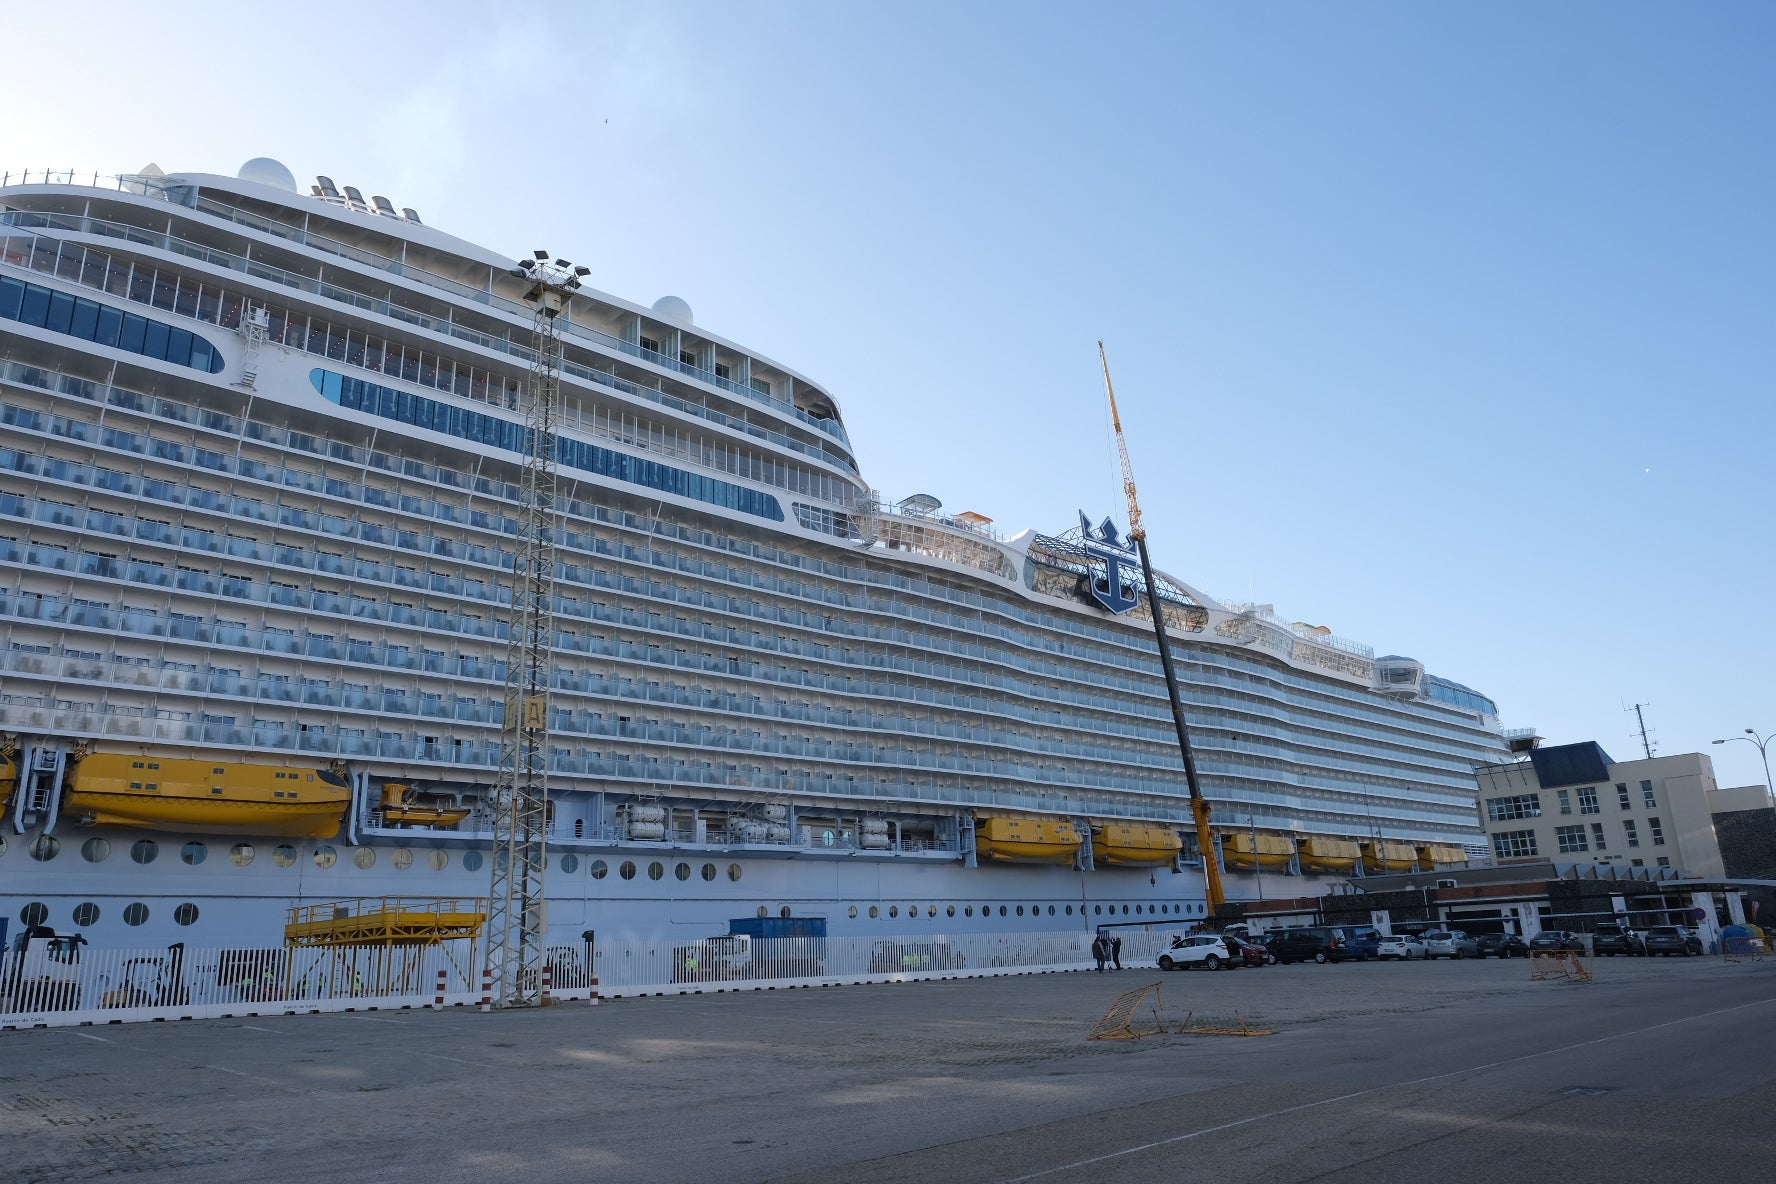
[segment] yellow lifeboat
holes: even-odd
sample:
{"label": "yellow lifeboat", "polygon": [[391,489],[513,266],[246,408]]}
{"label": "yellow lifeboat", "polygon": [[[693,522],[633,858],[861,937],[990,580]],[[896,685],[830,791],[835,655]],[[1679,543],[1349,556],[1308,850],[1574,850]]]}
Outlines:
{"label": "yellow lifeboat", "polygon": [[421,800],[409,784],[387,781],[382,788],[381,814],[385,825],[443,828],[454,827],[468,817],[471,811],[468,807],[450,806]]}
{"label": "yellow lifeboat", "polygon": [[1418,848],[1410,842],[1385,841],[1378,842],[1371,840],[1362,842],[1364,869],[1372,873],[1387,872],[1401,872],[1413,870],[1418,864]]}
{"label": "yellow lifeboat", "polygon": [[1170,828],[1114,824],[1094,825],[1092,833],[1093,865],[1124,866],[1158,866],[1172,863],[1182,849],[1182,843],[1176,831]]}
{"label": "yellow lifeboat", "polygon": [[1442,844],[1418,844],[1417,848],[1421,863],[1433,866],[1443,866],[1465,862],[1469,859],[1466,851],[1459,847]]}
{"label": "yellow lifeboat", "polygon": [[1232,868],[1249,870],[1255,867],[1279,867],[1287,865],[1295,854],[1295,845],[1292,839],[1283,835],[1261,832],[1256,835],[1247,832],[1224,832],[1222,836],[1222,858],[1225,865]]}
{"label": "yellow lifeboat", "polygon": [[326,770],[195,759],[162,759],[124,754],[92,754],[78,760],[61,810],[83,824],[220,834],[326,838],[337,832],[352,791],[344,777]]}
{"label": "yellow lifeboat", "polygon": [[1362,855],[1362,851],[1358,843],[1350,840],[1315,836],[1303,839],[1299,846],[1300,864],[1303,870],[1342,873],[1349,873],[1355,869]]}
{"label": "yellow lifeboat", "polygon": [[1069,820],[1004,817],[977,818],[975,835],[977,855],[996,862],[1054,864],[1069,864],[1073,862],[1082,840],[1075,825]]}

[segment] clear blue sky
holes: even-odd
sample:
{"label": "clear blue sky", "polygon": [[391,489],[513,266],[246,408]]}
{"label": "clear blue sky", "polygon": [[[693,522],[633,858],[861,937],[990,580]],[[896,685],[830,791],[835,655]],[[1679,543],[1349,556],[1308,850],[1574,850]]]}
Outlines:
{"label": "clear blue sky", "polygon": [[1661,752],[1711,751],[1725,785],[1764,779],[1752,746],[1707,744],[1749,726],[1776,730],[1772,288],[1776,283],[1776,9],[1767,4],[1007,4],[580,4],[495,15],[496,6],[459,3],[268,9],[185,3],[146,23],[136,5],[88,5],[79,35],[47,4],[9,14],[11,112],[0,139],[6,166],[232,171],[261,153],[418,208],[430,223],[514,254],[540,245],[592,266],[596,287],[636,300],[683,295],[702,324],[821,380],[841,402],[868,478],[888,495],[929,492],[1016,529],[1064,530],[1078,510],[1122,513],[1093,343],[1107,340],[1159,564],[1217,596],[1260,600],[1490,693],[1510,725],[1537,725],[1552,743],[1597,738],[1619,759],[1636,754],[1623,704],[1645,700]]}

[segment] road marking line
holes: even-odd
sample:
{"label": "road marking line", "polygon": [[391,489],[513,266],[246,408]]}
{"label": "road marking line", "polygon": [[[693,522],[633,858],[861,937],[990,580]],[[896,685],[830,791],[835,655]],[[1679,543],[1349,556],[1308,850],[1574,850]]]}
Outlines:
{"label": "road marking line", "polygon": [[496,1070],[502,1067],[434,1053],[418,1052],[416,1055],[438,1059],[489,1070]]}
{"label": "road marking line", "polygon": [[76,1031],[73,1034],[82,1038],[107,1043],[117,1043],[110,1039],[87,1033]]}
{"label": "road marking line", "polygon": [[1149,1150],[1244,1126],[1397,1088],[1418,1085],[1493,1069],[1639,1035],[1704,1018],[1708,1018],[1754,1007],[1765,1007],[1776,1000],[1765,999],[1750,1002],[1610,1035],[1471,1067],[1394,1083],[1385,1084],[1240,1119],[1042,1170],[1006,1180],[1003,1184],[1020,1184],[1056,1174],[1090,1166]]}

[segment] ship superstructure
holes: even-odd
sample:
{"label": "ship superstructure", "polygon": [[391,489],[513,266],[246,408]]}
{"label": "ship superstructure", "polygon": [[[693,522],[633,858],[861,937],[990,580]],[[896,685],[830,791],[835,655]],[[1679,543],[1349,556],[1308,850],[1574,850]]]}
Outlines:
{"label": "ship superstructure", "polygon": [[[1106,916],[1202,918],[1201,860],[1149,624],[1151,594],[1162,598],[1232,896],[1246,867],[1314,880],[1458,861],[1479,839],[1471,768],[1504,755],[1495,708],[1483,695],[1255,605],[1228,605],[1167,576],[1150,593],[1105,526],[1004,538],[979,514],[946,515],[935,498],[881,499],[862,478],[836,402],[808,377],[702,329],[681,300],[644,306],[584,288],[562,310],[548,880],[552,931],[669,932],[757,914],[825,915],[838,930],[959,924],[1072,928]],[[463,897],[485,891],[497,768],[532,319],[509,259],[427,227],[415,212],[319,177],[304,193],[276,162],[251,161],[238,178],[193,173],[0,177],[0,790],[6,796],[0,889],[20,922],[79,928],[102,945],[186,937],[212,945],[272,939],[291,903],[400,894]]]}

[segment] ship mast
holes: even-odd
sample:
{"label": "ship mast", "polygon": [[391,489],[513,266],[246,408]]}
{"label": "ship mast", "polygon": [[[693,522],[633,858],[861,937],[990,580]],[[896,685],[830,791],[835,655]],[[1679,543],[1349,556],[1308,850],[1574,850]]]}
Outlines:
{"label": "ship mast", "polygon": [[1225,898],[1210,825],[1210,805],[1202,795],[1167,632],[1138,503],[1135,480],[1111,380],[1104,344],[1100,339],[1098,345],[1119,456],[1124,490],[1128,504],[1129,536],[1137,546],[1175,729],[1184,767],[1199,849],[1204,865],[1206,901],[1211,917],[1218,915]]}
{"label": "ship mast", "polygon": [[561,340],[557,321],[587,270],[539,250],[512,270],[512,274],[531,283],[524,299],[533,305],[533,357],[526,398],[526,452],[513,562],[500,766],[494,798],[494,835],[489,904],[486,973],[495,1006],[530,1007],[543,1001],[541,986],[547,918],[544,882],[548,804],[550,713],[556,560],[556,422],[558,417]]}

